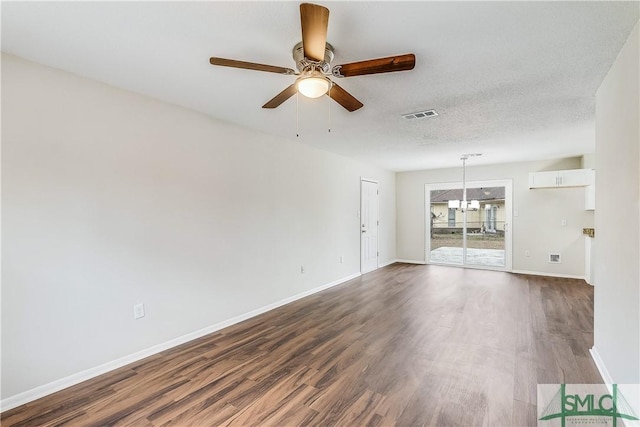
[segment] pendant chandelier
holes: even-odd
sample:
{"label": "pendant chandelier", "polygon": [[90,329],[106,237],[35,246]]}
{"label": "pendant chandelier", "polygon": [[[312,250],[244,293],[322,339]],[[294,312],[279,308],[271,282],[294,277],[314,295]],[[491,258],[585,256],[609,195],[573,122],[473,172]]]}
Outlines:
{"label": "pendant chandelier", "polygon": [[470,203],[467,199],[466,178],[466,160],[471,157],[477,157],[483,155],[480,153],[473,153],[469,154],[463,154],[460,159],[462,160],[463,166],[463,172],[462,183],[463,187],[462,196],[462,200],[448,200],[448,208],[459,210],[463,212],[470,210],[475,211],[480,209],[480,202],[477,200],[471,200]]}

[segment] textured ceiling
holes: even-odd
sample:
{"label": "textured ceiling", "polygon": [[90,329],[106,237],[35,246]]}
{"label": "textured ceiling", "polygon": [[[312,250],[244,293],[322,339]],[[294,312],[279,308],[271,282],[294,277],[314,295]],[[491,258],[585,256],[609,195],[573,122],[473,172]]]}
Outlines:
{"label": "textured ceiling", "polygon": [[[260,106],[295,80],[292,76],[210,66],[207,58],[214,56],[295,68],[290,50],[301,39],[298,2],[2,2],[2,51],[205,113],[216,118],[334,152],[397,171],[457,166],[462,153],[481,152],[485,154],[469,163],[486,164],[577,155],[594,151],[594,94],[639,17],[640,2],[321,2],[330,9],[328,40],[335,48],[335,64],[412,52],[417,56],[414,71],[340,79],[338,83],[365,104],[363,108],[350,114],[324,96],[318,100],[298,99],[299,135],[296,139],[296,96],[273,111]],[[401,114],[436,108],[438,117],[406,121]]]}

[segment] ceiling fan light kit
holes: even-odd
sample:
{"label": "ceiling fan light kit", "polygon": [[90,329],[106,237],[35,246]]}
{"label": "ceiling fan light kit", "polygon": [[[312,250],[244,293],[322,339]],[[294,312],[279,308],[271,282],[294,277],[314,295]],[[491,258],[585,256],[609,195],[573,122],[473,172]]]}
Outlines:
{"label": "ceiling fan light kit", "polygon": [[329,10],[323,6],[307,3],[301,3],[300,10],[302,37],[302,41],[295,45],[293,49],[293,56],[298,72],[288,68],[228,59],[215,57],[210,57],[210,63],[214,65],[299,76],[295,82],[266,103],[262,108],[276,108],[292,96],[297,93],[309,98],[318,98],[326,94],[351,113],[364,105],[345,90],[330,80],[328,76],[340,78],[382,73],[412,70],[415,65],[415,54],[409,54],[368,60],[338,65],[331,67],[331,63],[334,58],[334,48],[326,41],[328,25]]}
{"label": "ceiling fan light kit", "polygon": [[317,98],[326,94],[329,90],[331,86],[331,81],[320,72],[313,70],[315,71],[306,72],[297,79],[295,86],[299,93],[309,98]]}

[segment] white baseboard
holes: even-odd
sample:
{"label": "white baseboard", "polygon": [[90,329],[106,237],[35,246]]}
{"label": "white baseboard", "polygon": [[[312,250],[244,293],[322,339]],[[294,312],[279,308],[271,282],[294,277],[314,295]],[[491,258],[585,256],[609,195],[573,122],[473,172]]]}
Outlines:
{"label": "white baseboard", "polygon": [[398,259],[394,262],[402,263],[415,264],[422,265],[426,265],[426,263],[425,261],[415,260],[402,259]]}
{"label": "white baseboard", "polygon": [[589,351],[594,362],[605,384],[614,384],[613,380],[607,369],[595,346],[593,346]]}
{"label": "white baseboard", "polygon": [[395,260],[388,261],[383,263],[378,266],[378,268],[382,268],[393,264],[399,261]]}
{"label": "white baseboard", "polygon": [[553,273],[543,272],[532,271],[520,270],[512,270],[511,273],[530,275],[553,277],[563,278],[576,279],[585,280],[585,276]]}
{"label": "white baseboard", "polygon": [[137,352],[100,365],[34,388],[1,400],[0,405],[0,412],[14,408],[90,379],[158,353],[209,334],[295,301],[361,276],[359,272],[320,286],[248,312],[173,339]]}

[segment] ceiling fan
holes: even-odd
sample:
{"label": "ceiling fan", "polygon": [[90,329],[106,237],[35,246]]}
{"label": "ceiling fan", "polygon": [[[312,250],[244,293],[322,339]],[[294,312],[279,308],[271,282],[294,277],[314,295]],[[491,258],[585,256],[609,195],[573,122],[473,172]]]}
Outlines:
{"label": "ceiling fan", "polygon": [[329,13],[328,9],[322,6],[308,3],[301,3],[300,8],[302,35],[302,41],[293,47],[293,56],[298,72],[288,68],[216,57],[210,57],[210,64],[215,65],[298,76],[295,82],[266,103],[262,108],[276,108],[297,92],[309,98],[317,98],[326,94],[346,109],[351,112],[361,108],[363,104],[341,87],[329,79],[329,75],[340,78],[408,70],[414,69],[415,64],[415,55],[411,53],[402,55],[368,60],[338,65],[331,67],[331,62],[334,57],[334,48],[326,42]]}

